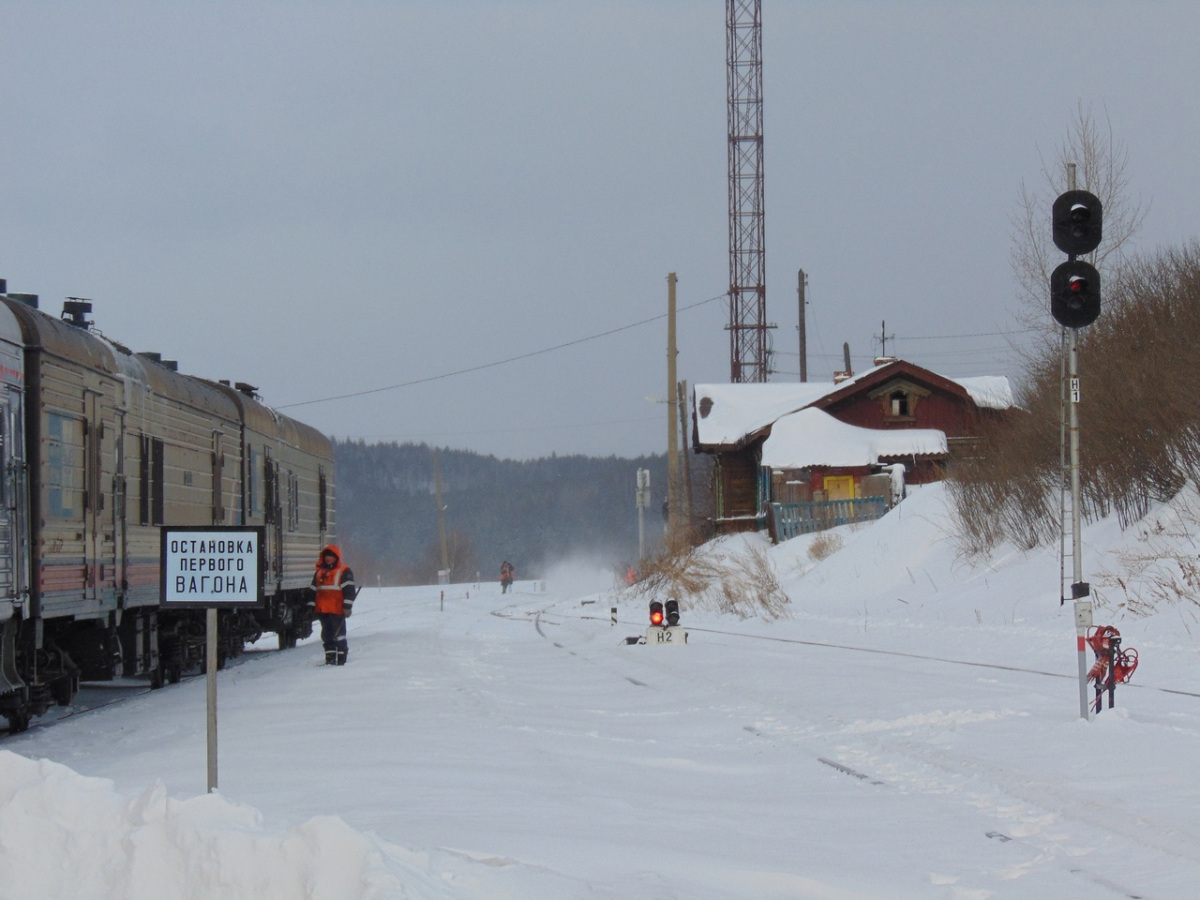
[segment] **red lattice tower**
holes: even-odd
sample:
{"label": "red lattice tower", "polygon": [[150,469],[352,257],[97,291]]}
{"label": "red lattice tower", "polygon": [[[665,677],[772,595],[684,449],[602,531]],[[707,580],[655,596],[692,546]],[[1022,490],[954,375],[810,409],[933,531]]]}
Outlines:
{"label": "red lattice tower", "polygon": [[726,0],[727,34],[729,221],[730,270],[729,313],[731,383],[768,381],[769,353],[765,298],[765,260],[761,0]]}

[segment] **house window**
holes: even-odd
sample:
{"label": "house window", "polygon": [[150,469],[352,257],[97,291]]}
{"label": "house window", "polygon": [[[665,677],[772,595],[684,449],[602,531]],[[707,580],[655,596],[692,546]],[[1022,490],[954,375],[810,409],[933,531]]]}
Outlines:
{"label": "house window", "polygon": [[895,417],[906,417],[910,416],[909,399],[907,393],[900,391],[895,391],[890,396],[890,414]]}

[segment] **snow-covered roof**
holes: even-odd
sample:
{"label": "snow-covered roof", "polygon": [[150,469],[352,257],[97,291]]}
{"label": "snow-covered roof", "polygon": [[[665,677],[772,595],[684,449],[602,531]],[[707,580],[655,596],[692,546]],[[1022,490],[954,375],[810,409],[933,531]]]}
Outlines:
{"label": "snow-covered roof", "polygon": [[996,409],[1011,409],[1015,404],[1013,394],[1008,378],[1004,376],[981,376],[975,377],[950,379],[964,388],[978,407]]}
{"label": "snow-covered roof", "polygon": [[[695,387],[696,426],[699,443],[704,446],[735,445],[751,434],[769,426],[781,417],[817,403],[827,396],[868,378],[882,369],[895,364],[890,362],[866,370],[842,382],[700,384]],[[962,378],[946,378],[939,376],[963,388],[974,403],[980,408],[1009,409],[1015,405],[1012,391],[1007,376],[985,376]]]}
{"label": "snow-covered roof", "polygon": [[877,464],[883,458],[909,457],[916,455],[944,455],[948,453],[947,439],[942,431],[934,429],[872,429],[846,424],[819,409],[808,408],[783,416],[776,421],[762,448],[761,465],[776,469],[797,469],[819,466],[851,467]]}
{"label": "snow-covered roof", "polygon": [[842,386],[829,383],[807,382],[778,383],[701,384],[695,387],[697,434],[701,445],[720,445],[735,444],[747,435],[769,425],[783,415],[804,408]]}

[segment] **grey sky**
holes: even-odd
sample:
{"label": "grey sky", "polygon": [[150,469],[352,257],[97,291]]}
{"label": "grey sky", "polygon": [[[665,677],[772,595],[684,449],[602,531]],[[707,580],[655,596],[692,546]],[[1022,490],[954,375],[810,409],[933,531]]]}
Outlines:
{"label": "grey sky", "polygon": [[[515,457],[570,453],[631,455],[665,450],[666,321],[624,328],[666,312],[667,272],[679,273],[679,377],[694,383],[729,379],[724,2],[373,2],[0,2],[0,98],[0,276],[57,315],[65,295],[93,298],[98,328],[135,350],[156,350],[193,375],[253,382],[267,401],[333,435],[431,443]],[[1193,2],[763,2],[767,295],[780,381],[798,377],[796,269],[809,272],[809,379],[829,379],[848,341],[856,370],[870,362],[886,319],[890,350],[949,376],[1019,373],[1004,333],[1017,329],[1008,237],[1022,179],[1040,189],[1042,159],[1052,160],[1079,100],[1108,118],[1129,151],[1132,194],[1151,205],[1139,245],[1147,249],[1197,238],[1200,4]],[[543,354],[537,351],[617,329],[616,333]],[[361,397],[294,406],[314,399],[370,391]],[[415,382],[482,365],[475,373]]]}

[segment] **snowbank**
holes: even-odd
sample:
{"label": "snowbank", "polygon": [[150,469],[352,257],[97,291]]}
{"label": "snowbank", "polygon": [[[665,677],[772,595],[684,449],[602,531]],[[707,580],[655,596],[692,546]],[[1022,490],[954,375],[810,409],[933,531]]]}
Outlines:
{"label": "snowbank", "polygon": [[382,865],[381,857],[370,841],[333,816],[318,817],[279,836],[265,832],[257,810],[231,803],[215,793],[184,800],[171,799],[160,781],[137,796],[120,796],[108,780],[85,777],[49,760],[34,761],[0,750],[0,893],[7,898],[130,898],[136,900],[291,897],[376,898],[400,896],[399,883]]}

